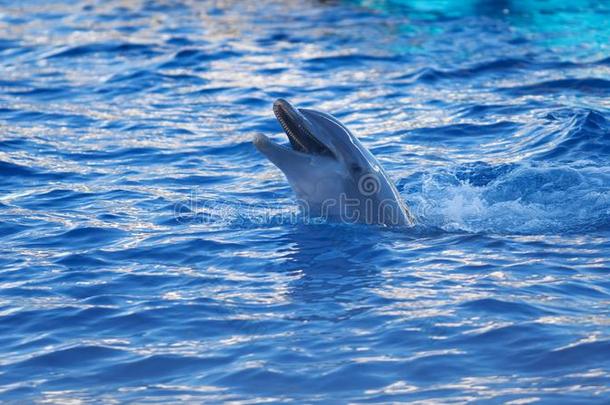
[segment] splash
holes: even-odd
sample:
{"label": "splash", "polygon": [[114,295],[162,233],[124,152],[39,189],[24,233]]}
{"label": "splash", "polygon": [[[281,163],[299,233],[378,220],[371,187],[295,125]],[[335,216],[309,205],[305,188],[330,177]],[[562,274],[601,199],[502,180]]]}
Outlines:
{"label": "splash", "polygon": [[610,221],[610,166],[599,167],[583,165],[582,167],[521,165],[492,166],[482,163],[468,166],[462,166],[450,171],[443,170],[425,175],[419,192],[412,197],[412,206],[422,223],[449,231],[486,232],[505,234],[545,234],[563,232],[583,232],[608,229]]}

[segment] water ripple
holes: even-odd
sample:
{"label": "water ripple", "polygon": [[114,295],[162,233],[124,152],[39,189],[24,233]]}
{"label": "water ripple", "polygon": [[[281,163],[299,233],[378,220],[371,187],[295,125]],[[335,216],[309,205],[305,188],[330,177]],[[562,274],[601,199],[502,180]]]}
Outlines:
{"label": "water ripple", "polygon": [[[393,402],[604,403],[610,394],[610,284],[607,280],[610,269],[610,104],[607,5],[597,2],[428,2],[395,0],[291,1],[112,2],[22,2],[0,6],[0,287],[0,402],[197,402]],[[250,143],[257,131],[283,139],[270,107],[275,97],[289,98],[300,106],[330,111],[342,120],[382,162],[419,221],[411,230],[309,222],[298,213],[286,180]]]}

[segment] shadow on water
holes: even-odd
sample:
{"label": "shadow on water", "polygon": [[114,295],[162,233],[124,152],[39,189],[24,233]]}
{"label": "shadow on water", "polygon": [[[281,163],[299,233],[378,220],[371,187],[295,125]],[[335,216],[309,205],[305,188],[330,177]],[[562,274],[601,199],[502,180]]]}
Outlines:
{"label": "shadow on water", "polygon": [[298,272],[301,276],[290,285],[290,294],[294,300],[303,303],[321,304],[325,301],[334,301],[338,299],[349,299],[360,290],[374,288],[380,284],[381,280],[380,270],[392,257],[387,235],[392,231],[361,226],[349,226],[334,224],[326,224],[318,226],[301,225],[288,230],[281,237],[282,243],[289,247],[284,264],[290,271]]}
{"label": "shadow on water", "polygon": [[283,260],[278,269],[298,275],[288,284],[290,299],[298,305],[318,305],[326,311],[329,304],[337,303],[344,304],[352,304],[362,300],[374,299],[376,294],[371,292],[377,289],[387,281],[384,273],[388,268],[403,269],[406,265],[397,253],[420,238],[439,237],[445,233],[439,229],[418,227],[414,228],[400,228],[392,229],[362,225],[326,224],[316,225],[299,225],[288,228],[276,241],[287,248],[283,252]]}

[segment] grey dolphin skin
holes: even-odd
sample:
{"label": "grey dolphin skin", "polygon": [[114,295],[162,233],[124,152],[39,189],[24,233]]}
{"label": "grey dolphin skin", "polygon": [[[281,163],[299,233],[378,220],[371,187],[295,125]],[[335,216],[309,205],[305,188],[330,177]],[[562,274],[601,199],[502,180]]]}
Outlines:
{"label": "grey dolphin skin", "polygon": [[329,114],[311,109],[297,109],[284,99],[278,99],[273,106],[274,113],[286,134],[290,143],[290,147],[277,144],[264,135],[256,134],[253,141],[256,148],[283,172],[296,195],[301,209],[308,217],[319,217],[333,221],[373,224],[392,226],[412,226],[414,220],[395,187],[386,174],[377,160],[342,123]]}

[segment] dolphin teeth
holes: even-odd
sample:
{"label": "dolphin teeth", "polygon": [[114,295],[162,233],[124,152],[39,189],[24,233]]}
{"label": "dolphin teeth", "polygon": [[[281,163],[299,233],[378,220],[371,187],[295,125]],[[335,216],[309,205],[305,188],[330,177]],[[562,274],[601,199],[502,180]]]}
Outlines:
{"label": "dolphin teeth", "polygon": [[308,152],[308,149],[294,133],[286,121],[283,115],[283,112],[279,110],[275,112],[276,117],[280,123],[280,124],[286,133],[291,143],[296,150],[303,152]]}
{"label": "dolphin teeth", "polygon": [[286,134],[293,149],[296,151],[313,155],[319,155],[331,157],[335,157],[331,150],[312,134],[303,121],[306,121],[306,119],[299,110],[296,109],[284,100],[279,100],[274,103],[273,110],[276,117]]}

